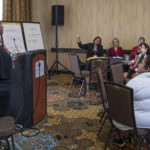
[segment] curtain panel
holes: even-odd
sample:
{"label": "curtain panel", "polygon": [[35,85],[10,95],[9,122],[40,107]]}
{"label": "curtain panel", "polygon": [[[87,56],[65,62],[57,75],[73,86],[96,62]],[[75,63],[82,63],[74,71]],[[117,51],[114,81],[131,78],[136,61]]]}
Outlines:
{"label": "curtain panel", "polygon": [[30,0],[3,0],[3,20],[6,21],[30,21],[32,20],[31,16],[32,16],[31,12],[32,8],[32,1]]}

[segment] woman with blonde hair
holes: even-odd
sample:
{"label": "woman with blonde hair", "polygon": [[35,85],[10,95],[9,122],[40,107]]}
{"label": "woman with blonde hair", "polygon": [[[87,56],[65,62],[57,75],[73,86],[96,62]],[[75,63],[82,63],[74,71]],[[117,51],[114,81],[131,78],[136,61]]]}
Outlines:
{"label": "woman with blonde hair", "polygon": [[112,41],[112,43],[113,47],[108,50],[108,54],[106,54],[110,57],[119,57],[117,56],[121,57],[124,57],[124,52],[122,48],[122,47],[119,46],[119,42],[120,43],[118,38],[114,38]]}

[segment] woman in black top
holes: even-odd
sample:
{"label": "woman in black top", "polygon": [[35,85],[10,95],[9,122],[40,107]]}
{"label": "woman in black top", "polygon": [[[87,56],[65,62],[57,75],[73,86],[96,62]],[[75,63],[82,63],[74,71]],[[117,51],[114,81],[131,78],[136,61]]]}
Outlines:
{"label": "woman in black top", "polygon": [[103,55],[103,46],[101,45],[101,41],[102,41],[101,37],[98,36],[94,38],[93,43],[82,44],[80,39],[80,35],[78,34],[76,34],[78,45],[80,48],[88,50],[87,51],[87,58],[95,56],[96,57],[104,56]]}
{"label": "woman in black top", "polygon": [[[93,43],[82,44],[80,39],[80,35],[78,34],[76,34],[78,45],[80,48],[88,50],[87,51],[87,58],[92,57],[99,57],[103,56],[103,46],[101,45],[101,41],[102,41],[101,37],[98,36],[94,38]],[[90,61],[87,61],[85,66],[84,70],[90,70]]]}

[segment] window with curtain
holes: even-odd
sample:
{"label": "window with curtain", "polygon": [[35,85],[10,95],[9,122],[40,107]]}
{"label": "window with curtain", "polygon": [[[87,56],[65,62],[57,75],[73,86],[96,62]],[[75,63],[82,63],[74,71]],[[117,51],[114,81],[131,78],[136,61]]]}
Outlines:
{"label": "window with curtain", "polygon": [[3,17],[3,0],[0,0],[0,20],[4,19],[3,18],[2,15]]}
{"label": "window with curtain", "polygon": [[32,10],[31,8],[32,0],[3,0],[3,20],[8,21],[31,21],[31,10]]}

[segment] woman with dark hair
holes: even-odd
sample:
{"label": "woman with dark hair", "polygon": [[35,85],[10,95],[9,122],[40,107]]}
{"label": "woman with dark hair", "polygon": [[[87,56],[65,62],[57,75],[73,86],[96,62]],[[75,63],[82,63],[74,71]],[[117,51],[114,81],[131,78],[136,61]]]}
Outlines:
{"label": "woman with dark hair", "polygon": [[98,57],[103,56],[103,46],[101,44],[102,40],[101,37],[98,36],[94,38],[93,43],[82,44],[80,39],[80,35],[78,34],[76,34],[78,45],[80,48],[88,50],[87,51],[87,58],[92,57]]}
{"label": "woman with dark hair", "polygon": [[[127,84],[128,87],[133,88],[134,100],[134,110],[136,125],[136,127],[141,129],[145,129],[145,132],[149,133],[150,131],[150,118],[149,120],[150,112],[150,92],[149,88],[150,82],[150,55],[146,54],[147,56],[146,58],[142,59],[142,61],[138,66],[139,75],[129,81]],[[113,140],[113,142],[117,145],[121,147],[125,145],[124,139],[121,139],[120,135],[118,134],[117,133]],[[121,130],[129,130],[133,128],[129,127],[128,127],[121,123],[114,121],[113,120],[113,124],[118,128]],[[149,148],[148,150],[150,149],[150,136],[147,136],[146,141],[149,146]],[[143,44],[143,48],[145,52],[144,44]]]}
{"label": "woman with dark hair", "polygon": [[122,47],[119,46],[119,42],[120,43],[118,38],[114,38],[112,41],[112,43],[113,47],[108,50],[108,54],[106,54],[110,57],[115,57],[113,56],[118,57],[119,56],[120,57],[124,57],[124,52],[122,48]]}
{"label": "woman with dark hair", "polygon": [[[147,52],[146,56],[147,54],[146,58],[142,59],[142,61],[138,66],[139,75],[131,80],[127,83],[127,86],[133,88],[134,92],[134,108],[136,123],[137,127],[140,128],[150,129],[150,118],[149,120],[150,112],[150,94],[149,90],[150,80],[150,56]],[[143,45],[145,45],[144,43]]]}
{"label": "woman with dark hair", "polygon": [[140,44],[145,43],[145,38],[143,37],[139,37],[138,41],[138,45],[132,48],[131,52],[129,56],[130,59],[133,60],[135,58],[136,54],[139,50],[140,48]]}
{"label": "woman with dark hair", "polygon": [[142,61],[142,60],[146,58],[148,54],[149,56],[150,52],[150,49],[148,45],[149,44],[143,43],[142,42],[139,46],[139,51],[136,52],[135,59],[129,62],[129,68],[127,78],[127,80],[131,78],[132,74],[136,71],[134,70],[138,67],[138,63],[139,65]]}
{"label": "woman with dark hair", "polygon": [[[87,51],[87,58],[92,57],[99,57],[103,56],[103,46],[101,44],[102,40],[101,37],[98,36],[94,38],[93,43],[82,44],[80,39],[80,35],[78,34],[76,34],[78,45],[80,48],[88,50]],[[90,61],[87,61],[85,65],[84,70],[90,70]]]}

